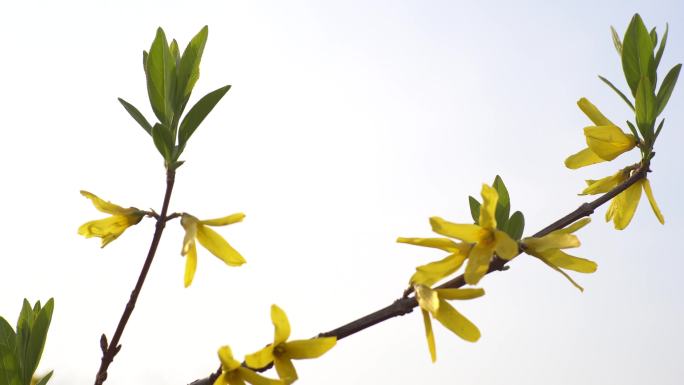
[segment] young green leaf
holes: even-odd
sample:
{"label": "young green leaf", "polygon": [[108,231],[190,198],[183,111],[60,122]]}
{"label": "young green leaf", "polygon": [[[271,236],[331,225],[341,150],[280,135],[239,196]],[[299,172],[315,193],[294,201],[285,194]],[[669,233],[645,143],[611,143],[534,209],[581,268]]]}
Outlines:
{"label": "young green leaf", "polygon": [[598,77],[614,91],[625,101],[632,110],[634,110],[634,106],[632,103],[623,92],[622,92],[608,80],[605,78],[599,75]]}
{"label": "young green leaf", "polygon": [[622,49],[623,49],[621,40],[617,32],[613,26],[610,26],[613,43],[618,54],[620,57],[622,54]]}
{"label": "young green leaf", "polygon": [[681,64],[677,64],[669,71],[663,80],[661,84],[660,88],[656,97],[657,110],[654,116],[658,116],[664,109],[668,102],[672,92],[676,84],[681,68]]}
{"label": "young green leaf", "polygon": [[654,141],[655,141],[658,137],[664,124],[665,119],[662,119],[655,132]]}
{"label": "young green leaf", "polygon": [[178,72],[178,81],[176,93],[177,107],[178,114],[182,113],[189,99],[195,84],[200,77],[199,69],[201,60],[208,36],[208,27],[204,26],[200,31],[189,43],[184,51],[180,61]]}
{"label": "young green leaf", "polygon": [[505,229],[508,219],[510,211],[510,199],[508,191],[501,177],[497,175],[492,185],[493,188],[497,191],[499,198],[497,204],[495,215],[497,222],[497,229]]}
{"label": "young green leaf", "polygon": [[146,71],[148,94],[153,111],[161,123],[169,126],[173,119],[173,101],[175,89],[175,61],[172,57],[164,32],[161,28],[158,28],[157,33],[149,52],[146,62]]}
{"label": "young green leaf", "polygon": [[656,47],[658,42],[658,36],[656,31],[656,27],[653,27],[650,32],[649,34],[652,42],[652,47]]}
{"label": "young green leaf", "polygon": [[656,116],[656,98],[651,84],[648,77],[642,76],[637,89],[635,107],[637,127],[648,143],[653,136],[653,128]]}
{"label": "young green leaf", "polygon": [[180,125],[179,132],[179,145],[183,147],[197,128],[231,87],[230,84],[209,93],[199,100],[190,110],[183,119]]}
{"label": "young green leaf", "polygon": [[130,115],[147,133],[151,135],[152,126],[150,124],[138,109],[134,106],[121,98],[118,98],[118,100]]}
{"label": "young green leaf", "polygon": [[524,231],[525,224],[524,215],[520,211],[516,211],[511,216],[508,221],[505,231],[509,236],[515,240],[520,240]]}
{"label": "young green leaf", "polygon": [[628,126],[631,132],[634,136],[636,139],[640,138],[639,134],[638,134],[637,130],[633,124],[629,121],[626,121],[626,123]]}
{"label": "young green leaf", "polygon": [[172,149],[174,145],[172,137],[169,128],[158,123],[153,126],[151,131],[154,144],[160,153],[168,163],[171,161]]}
{"label": "young green leaf", "polygon": [[666,22],[666,27],[657,52],[654,61],[654,65],[657,70],[658,67],[660,62],[665,48],[668,35],[669,26]]}
{"label": "young green leaf", "polygon": [[473,220],[475,224],[479,224],[479,217],[480,213],[481,203],[471,196],[469,196],[469,203],[471,215]]}
{"label": "young green leaf", "polygon": [[180,62],[180,54],[178,44],[177,42],[174,38],[170,44],[169,49],[172,58],[174,59],[175,65],[176,71]]}
{"label": "young green leaf", "polygon": [[147,73],[147,65],[148,53],[147,51],[143,51],[143,68],[146,75]]}
{"label": "young green leaf", "polygon": [[635,14],[628,27],[623,40],[622,63],[624,74],[633,96],[636,96],[638,86],[642,76],[646,76],[651,79],[655,79],[655,71],[652,40],[639,14]]}
{"label": "young green leaf", "polygon": [[41,380],[36,383],[36,385],[46,385],[51,377],[53,373],[53,371],[51,371],[46,375],[45,375]]}
{"label": "young green leaf", "polygon": [[50,299],[40,311],[34,314],[35,320],[30,333],[29,340],[22,358],[22,366],[23,378],[30,381],[37,368],[41,358],[47,336],[48,331],[51,321],[54,305],[54,300]]}

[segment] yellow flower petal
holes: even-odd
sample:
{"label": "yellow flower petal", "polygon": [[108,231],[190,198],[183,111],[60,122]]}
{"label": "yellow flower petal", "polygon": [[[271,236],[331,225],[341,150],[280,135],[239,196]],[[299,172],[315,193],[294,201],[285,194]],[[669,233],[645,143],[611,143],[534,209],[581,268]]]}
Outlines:
{"label": "yellow flower petal", "polygon": [[184,285],[186,288],[190,286],[193,280],[195,273],[197,265],[197,256],[196,247],[193,241],[187,252],[185,256],[186,260],[186,264],[184,278]]}
{"label": "yellow flower petal", "polygon": [[477,284],[483,276],[487,273],[493,252],[492,248],[478,244],[470,251],[469,258],[464,275],[466,283],[473,285]]}
{"label": "yellow flower petal", "polygon": [[428,347],[432,363],[436,362],[436,346],[434,334],[431,322],[430,317],[427,311],[421,309],[424,325]]}
{"label": "yellow flower petal", "polygon": [[615,125],[611,121],[606,118],[594,105],[585,98],[581,98],[577,103],[579,107],[592,122],[598,126],[605,125]]}
{"label": "yellow flower petal", "polygon": [[619,170],[616,174],[597,180],[586,180],[587,186],[579,195],[592,195],[605,193],[616,187],[618,185],[625,181],[628,177],[629,173],[624,170]]}
{"label": "yellow flower petal", "polygon": [[430,221],[433,231],[439,234],[453,238],[459,239],[465,242],[474,243],[478,242],[482,236],[483,228],[477,225],[471,224],[457,224],[446,221],[439,217],[431,217]]}
{"label": "yellow flower petal", "polygon": [[273,362],[275,357],[273,353],[273,345],[269,345],[264,348],[254,353],[245,356],[245,361],[247,365],[251,368],[256,369],[260,369],[267,366]]}
{"label": "yellow flower petal", "polygon": [[271,306],[271,318],[275,329],[274,340],[274,345],[277,346],[282,343],[286,341],[289,337],[291,332],[289,321],[285,312],[275,304]]}
{"label": "yellow flower petal", "polygon": [[464,289],[438,289],[434,290],[438,293],[439,298],[446,300],[464,300],[476,298],[483,296],[485,293],[483,289],[479,288],[468,288]]}
{"label": "yellow flower petal", "polygon": [[496,244],[495,249],[496,252],[502,259],[509,260],[519,254],[518,251],[519,248],[517,242],[512,239],[508,234],[502,231],[495,230],[495,240]]}
{"label": "yellow flower petal", "polygon": [[127,228],[140,222],[144,214],[138,215],[113,215],[107,218],[87,222],[78,228],[78,234],[87,237],[85,238],[98,237],[102,238],[101,247],[104,247],[111,242],[119,237]]}
{"label": "yellow flower petal", "polygon": [[597,264],[593,261],[586,259],[573,256],[566,253],[561,250],[556,249],[540,253],[539,256],[547,260],[548,262],[557,267],[582,273],[594,273],[597,269]]}
{"label": "yellow flower petal", "polygon": [[195,247],[195,240],[197,233],[198,220],[190,215],[184,214],[181,217],[181,224],[185,231],[181,255],[186,255],[191,248]]}
{"label": "yellow flower petal", "polygon": [[542,252],[551,249],[572,248],[581,246],[578,238],[574,235],[566,233],[561,233],[553,232],[540,238],[530,237],[523,240],[524,245],[535,252]]}
{"label": "yellow flower petal", "polygon": [[561,233],[568,234],[573,233],[579,230],[591,222],[591,218],[590,217],[586,217],[577,221],[570,225],[565,228],[554,231],[554,233]]}
{"label": "yellow flower petal", "polygon": [[[242,381],[243,378],[247,382],[254,385],[284,385],[285,383],[284,381],[267,378],[247,368],[243,367],[239,367],[237,370],[239,374],[238,380]],[[245,382],[239,382],[230,382],[231,385],[241,385]]]}
{"label": "yellow flower petal", "polygon": [[632,219],[638,205],[641,195],[642,186],[641,186],[643,179],[642,179],[631,186],[614,198],[609,209],[615,228],[619,230],[622,230],[628,226]]}
{"label": "yellow flower petal", "polygon": [[586,166],[606,161],[600,157],[596,154],[591,150],[591,149],[587,148],[582,150],[577,153],[570,156],[565,160],[565,167],[572,169],[577,169]]}
{"label": "yellow flower petal", "polygon": [[612,160],[621,154],[635,147],[636,141],[633,135],[624,133],[619,127],[612,125],[607,126],[595,126],[585,127],[584,131],[588,147],[597,155],[601,158],[608,161]]}
{"label": "yellow flower petal", "polygon": [[463,339],[470,342],[476,342],[481,336],[478,328],[471,322],[457,311],[449,304],[444,300],[440,300],[439,310],[435,318],[447,328]]}
{"label": "yellow flower petal", "polygon": [[496,206],[499,199],[497,191],[493,188],[485,184],[484,183],[481,190],[481,194],[483,201],[480,210],[479,222],[479,226],[486,229],[495,229],[497,225],[495,214]]}
{"label": "yellow flower petal", "polygon": [[644,178],[643,185],[643,189],[647,197],[651,207],[654,213],[661,224],[664,224],[665,220],[656,202],[648,179]]}
{"label": "yellow flower petal", "polygon": [[418,246],[434,248],[440,249],[449,252],[455,252],[459,250],[459,244],[449,239],[445,238],[408,238],[400,237],[396,239],[398,243],[404,243]]}
{"label": "yellow flower petal", "polygon": [[296,370],[292,362],[289,358],[276,357],[274,363],[276,370],[280,379],[284,381],[286,384],[290,384],[296,381],[298,377]]}
{"label": "yellow flower petal", "polygon": [[240,362],[234,359],[230,347],[226,345],[220,348],[218,352],[219,358],[221,362],[224,371],[232,371],[241,366]]}
{"label": "yellow flower petal", "polygon": [[245,214],[241,213],[237,213],[228,216],[214,219],[204,220],[200,221],[202,224],[210,226],[222,226],[229,225],[235,223],[240,222],[245,218]]}
{"label": "yellow flower petal", "polygon": [[217,233],[208,227],[203,225],[197,225],[197,240],[208,250],[217,257],[224,261],[227,264],[231,266],[238,266],[246,262],[242,256],[232,247]]}
{"label": "yellow flower petal", "polygon": [[126,209],[122,207],[107,201],[105,201],[93,194],[87,191],[81,190],[80,193],[85,197],[91,200],[96,209],[102,212],[109,214],[129,214],[131,211],[131,209],[138,210],[133,208]]}
{"label": "yellow flower petal", "polygon": [[422,284],[420,285],[430,286],[458,270],[462,265],[468,254],[454,253],[441,260],[417,267],[415,272],[410,280],[410,284]]}
{"label": "yellow flower petal", "polygon": [[226,373],[222,373],[216,380],[213,385],[230,385],[228,381],[228,377]]}
{"label": "yellow flower petal", "polygon": [[414,287],[416,294],[417,301],[420,307],[424,310],[429,312],[433,315],[437,314],[440,305],[439,300],[438,293],[426,286],[422,285],[415,285]]}
{"label": "yellow flower petal", "polygon": [[310,359],[317,358],[324,354],[329,350],[336,345],[336,337],[322,337],[306,340],[299,340],[286,342],[284,348],[286,356],[293,359]]}

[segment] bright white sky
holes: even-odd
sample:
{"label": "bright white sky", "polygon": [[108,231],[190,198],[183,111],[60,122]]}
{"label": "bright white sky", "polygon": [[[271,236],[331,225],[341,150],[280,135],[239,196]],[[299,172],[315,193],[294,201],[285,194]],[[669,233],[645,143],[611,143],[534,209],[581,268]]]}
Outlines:
{"label": "bright white sky", "polygon": [[[23,299],[56,299],[56,311],[40,371],[55,369],[53,385],[92,383],[99,361],[98,335],[113,332],[144,258],[154,228],[147,219],[101,251],[98,240],[85,240],[75,233],[82,222],[102,217],[77,191],[83,188],[122,205],[160,208],[164,185],[163,164],[150,139],[116,102],[122,96],[152,118],[145,91],[141,52],[149,47],[158,25],[183,45],[206,23],[211,27],[195,97],[229,83],[234,86],[188,144],[170,208],[207,218],[245,211],[246,221],[219,230],[249,261],[242,268],[228,268],[202,248],[193,286],[183,290],[182,229],[177,222],[170,223],[106,384],[186,384],[217,369],[217,347],[229,343],[236,354],[250,353],[272,340],[269,306],[275,302],[289,314],[294,338],[305,338],[339,326],[386,305],[399,296],[415,266],[441,257],[443,253],[394,243],[396,236],[431,236],[427,218],[435,214],[457,222],[469,222],[467,198],[500,173],[508,185],[514,208],[525,212],[530,234],[580,205],[583,179],[602,177],[637,159],[632,153],[611,163],[576,171],[564,169],[563,159],[583,147],[582,127],[590,124],[574,103],[586,95],[617,123],[631,118],[625,105],[595,77],[600,73],[626,88],[610,38],[609,24],[623,32],[633,12],[639,11],[649,26],[672,26],[661,72],[684,60],[684,9],[679,1],[613,1],[536,1],[502,2],[293,1],[251,2],[13,2],[0,4],[2,148],[0,155],[3,256],[0,313],[14,322]],[[484,334],[477,344],[466,343],[436,324],[438,361],[431,365],[418,312],[384,323],[344,340],[322,359],[298,364],[302,384],[645,384],[679,384],[684,376],[684,312],[679,243],[684,225],[682,135],[684,94],[681,83],[670,100],[650,179],[667,224],[661,227],[643,201],[630,228],[620,233],[601,220],[606,208],[599,209],[593,223],[579,234],[584,245],[575,253],[598,261],[598,273],[574,276],[587,289],[582,295],[556,273],[531,258],[520,257],[508,272],[493,274],[482,281],[486,297],[455,304]]]}

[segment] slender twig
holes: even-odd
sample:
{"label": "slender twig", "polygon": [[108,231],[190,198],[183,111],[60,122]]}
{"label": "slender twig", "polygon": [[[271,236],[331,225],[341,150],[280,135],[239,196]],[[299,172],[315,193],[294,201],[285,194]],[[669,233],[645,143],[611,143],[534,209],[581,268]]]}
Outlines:
{"label": "slender twig", "polygon": [[101,385],[107,378],[107,370],[114,358],[121,348],[119,341],[130,317],[134,309],[137,300],[156,252],[159,243],[166,223],[166,216],[175,179],[175,171],[171,170],[167,170],[166,179],[166,190],[163,202],[161,213],[157,218],[155,230],[148,253],[137,282],[133,290],[110,343],[108,343],[104,333],[101,337],[100,344],[103,353],[100,366],[95,378],[95,385]]}
{"label": "slender twig", "polygon": [[[335,329],[318,334],[317,337],[335,337],[339,340],[357,333],[363,330],[392,318],[410,313],[418,304],[415,297],[409,297],[406,291],[403,297],[395,300],[392,304]],[[564,228],[582,218],[593,214],[594,210],[606,203],[647,175],[649,171],[649,161],[644,161],[636,169],[629,178],[622,183],[593,201],[582,204],[576,209],[533,235],[533,237],[541,237],[553,231]],[[440,288],[460,288],[466,284],[463,273],[437,287]],[[508,261],[496,256],[491,261],[487,274],[496,271],[505,270]],[[214,373],[209,377],[194,381],[189,385],[211,385],[218,375]],[[264,368],[257,371],[266,370]]]}

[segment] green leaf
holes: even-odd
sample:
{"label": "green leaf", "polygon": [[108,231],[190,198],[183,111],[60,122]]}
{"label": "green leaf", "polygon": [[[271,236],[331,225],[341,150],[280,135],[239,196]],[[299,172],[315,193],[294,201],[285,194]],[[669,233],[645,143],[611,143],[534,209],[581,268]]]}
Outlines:
{"label": "green leaf", "polygon": [[636,95],[635,112],[636,110],[636,120],[637,126],[646,141],[650,143],[650,141],[653,136],[653,128],[656,116],[656,98],[652,87],[648,77],[643,76],[639,84]]}
{"label": "green leaf", "polygon": [[178,44],[177,42],[174,38],[170,44],[169,49],[172,58],[174,59],[175,63],[175,68],[177,69],[180,62],[180,54]]}
{"label": "green leaf", "polygon": [[645,76],[655,80],[655,68],[653,54],[653,47],[651,38],[639,14],[635,14],[628,27],[623,40],[622,63],[624,74],[633,96],[636,96],[638,86],[641,78]]}
{"label": "green leaf", "polygon": [[195,84],[199,78],[200,74],[199,69],[201,60],[208,36],[208,27],[204,26],[200,31],[188,44],[184,51],[180,61],[178,72],[178,83],[176,93],[177,108],[178,114],[182,113],[189,99]]}
{"label": "green leaf", "polygon": [[230,84],[209,93],[199,100],[189,111],[183,119],[180,125],[179,132],[179,146],[184,146],[197,128],[231,87]]}
{"label": "green leaf", "polygon": [[118,100],[123,106],[130,115],[147,133],[151,135],[152,126],[150,124],[138,109],[134,106],[123,99],[118,97]]}
{"label": "green leaf", "polygon": [[36,385],[46,385],[51,377],[53,373],[53,371],[51,371],[41,379]]}
{"label": "green leaf", "polygon": [[658,116],[664,109],[667,104],[678,79],[679,74],[681,69],[681,64],[677,64],[669,71],[665,77],[662,82],[656,98],[657,109],[655,115]]}
{"label": "green leaf", "polygon": [[525,224],[524,215],[519,211],[517,211],[509,218],[505,232],[515,240],[520,240],[524,231]]}
{"label": "green leaf", "polygon": [[147,73],[147,60],[149,55],[147,51],[143,51],[143,68],[146,75]]}
{"label": "green leaf", "polygon": [[156,36],[150,49],[148,57],[146,61],[146,73],[148,94],[153,111],[161,123],[169,126],[173,119],[174,113],[173,109],[175,92],[175,62],[172,56],[163,30],[158,28]]}
{"label": "green leaf", "polygon": [[655,141],[659,135],[664,124],[665,119],[662,119],[655,132],[654,141],[655,143]]}
{"label": "green leaf", "polygon": [[668,35],[669,26],[666,22],[666,27],[659,47],[655,57],[654,64],[655,68],[657,69],[661,60],[665,48]]}
{"label": "green leaf", "polygon": [[634,110],[634,106],[632,103],[622,91],[621,91],[608,80],[605,78],[599,75],[598,77],[614,91],[625,101],[632,110]]}
{"label": "green leaf", "polygon": [[630,121],[626,121],[627,124],[631,132],[634,136],[636,138],[640,138],[639,133],[638,135],[637,130],[635,127]]}
{"label": "green leaf", "polygon": [[54,300],[50,299],[39,313],[34,314],[36,317],[30,333],[28,344],[22,358],[22,377],[30,381],[38,366],[42,355],[48,331],[51,321],[54,305]]}
{"label": "green leaf", "polygon": [[621,40],[617,32],[613,26],[610,26],[613,43],[614,45],[616,50],[621,57],[622,54],[622,49],[623,49]]}
{"label": "green leaf", "polygon": [[510,211],[510,199],[508,191],[503,181],[499,175],[497,175],[494,181],[492,186],[497,192],[499,197],[496,209],[495,216],[497,223],[497,228],[500,230],[505,229],[508,219]]}
{"label": "green leaf", "polygon": [[154,144],[167,163],[171,161],[173,144],[173,141],[170,130],[169,128],[161,124],[157,123],[153,127],[151,131]]}
{"label": "green leaf", "polygon": [[9,323],[4,318],[0,317],[0,384],[22,385],[20,377],[20,366],[16,354],[16,350],[17,336]]}
{"label": "green leaf", "polygon": [[471,215],[475,224],[479,224],[479,219],[481,204],[478,200],[471,196],[469,196],[469,203]]}
{"label": "green leaf", "polygon": [[656,47],[658,43],[658,36],[656,31],[656,27],[653,27],[650,32],[649,34],[652,42],[652,47]]}

